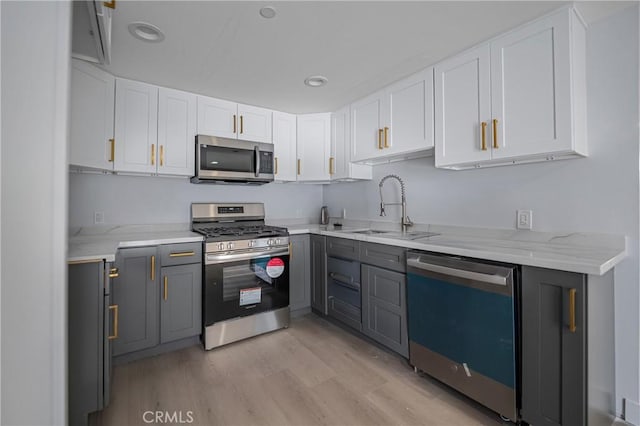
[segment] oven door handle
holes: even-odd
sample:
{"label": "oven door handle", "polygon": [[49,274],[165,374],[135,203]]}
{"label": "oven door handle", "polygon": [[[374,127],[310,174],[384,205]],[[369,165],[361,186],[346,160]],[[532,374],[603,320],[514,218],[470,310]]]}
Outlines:
{"label": "oven door handle", "polygon": [[240,253],[218,254],[207,254],[205,261],[206,265],[245,260],[255,259],[276,256],[289,256],[289,251],[287,247],[277,249],[267,248],[259,251],[255,250],[250,252]]}
{"label": "oven door handle", "polygon": [[254,148],[255,164],[255,177],[259,177],[260,171],[260,150],[258,146],[255,146]]}

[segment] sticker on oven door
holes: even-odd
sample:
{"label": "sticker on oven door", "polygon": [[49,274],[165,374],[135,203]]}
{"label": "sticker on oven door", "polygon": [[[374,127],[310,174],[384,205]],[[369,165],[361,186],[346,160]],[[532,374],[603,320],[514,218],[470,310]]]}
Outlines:
{"label": "sticker on oven door", "polygon": [[240,289],[240,300],[239,305],[242,306],[253,304],[261,303],[261,287],[256,287],[252,288]]}
{"label": "sticker on oven door", "polygon": [[285,266],[284,265],[284,261],[280,258],[272,258],[267,262],[266,271],[268,276],[272,278],[276,278],[282,275],[284,271]]}

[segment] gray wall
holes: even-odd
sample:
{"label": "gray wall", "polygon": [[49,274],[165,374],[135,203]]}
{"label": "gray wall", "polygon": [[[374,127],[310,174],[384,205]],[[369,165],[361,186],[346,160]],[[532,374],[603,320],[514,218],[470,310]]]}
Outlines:
{"label": "gray wall", "polygon": [[259,186],[192,184],[185,178],[178,178],[85,174],[70,173],[69,178],[70,189],[69,226],[93,226],[94,211],[104,212],[105,224],[145,224],[168,223],[189,223],[190,202],[228,202],[246,201],[264,202],[267,219],[296,218],[317,220],[322,201],[322,185],[290,184],[270,184]]}
{"label": "gray wall", "polygon": [[[433,158],[375,166],[373,182],[334,185],[324,188],[324,202],[330,207],[332,216],[345,207],[349,218],[378,219],[378,182],[385,174],[396,173],[404,179],[407,187],[408,213],[415,222],[495,228],[515,228],[516,209],[533,209],[533,229],[539,231],[585,231],[628,235],[630,240],[629,257],[616,268],[616,300],[617,407],[620,413],[622,397],[639,399],[639,278],[638,244],[639,230],[639,187],[638,80],[638,12],[636,6],[592,24],[588,30],[587,45],[587,69],[589,158],[583,159],[464,171],[448,171],[433,168]],[[399,198],[397,183],[389,180],[384,186],[385,202]],[[388,220],[399,221],[399,208],[388,207]]]}
{"label": "gray wall", "polygon": [[67,160],[66,156],[71,11],[69,2],[1,2],[1,88],[2,94],[1,163],[1,293],[1,405],[0,425],[66,425],[66,385],[67,371],[66,348],[66,267],[67,203]]}

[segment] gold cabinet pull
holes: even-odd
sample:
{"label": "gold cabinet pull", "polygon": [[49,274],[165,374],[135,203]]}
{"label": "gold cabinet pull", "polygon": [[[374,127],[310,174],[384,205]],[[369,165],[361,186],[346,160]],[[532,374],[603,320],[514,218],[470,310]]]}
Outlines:
{"label": "gold cabinet pull", "polygon": [[155,257],[153,254],[151,257],[151,272],[150,277],[151,281],[154,281],[155,279]]}
{"label": "gold cabinet pull", "polygon": [[278,174],[278,158],[276,157],[274,158],[275,166],[275,173],[273,174]]}
{"label": "gold cabinet pull", "polygon": [[297,162],[297,174],[300,175],[301,173],[301,159],[298,159]]}
{"label": "gold cabinet pull", "polygon": [[384,148],[389,148],[388,141],[388,139],[389,127],[384,127]]}
{"label": "gold cabinet pull", "polygon": [[382,150],[383,148],[382,141],[383,129],[378,129],[378,149]]}
{"label": "gold cabinet pull", "polygon": [[151,147],[151,165],[155,165],[155,155],[156,157],[155,150],[155,144],[152,144]]}
{"label": "gold cabinet pull", "polygon": [[108,310],[113,310],[114,314],[113,327],[113,335],[108,335],[108,340],[112,340],[118,338],[118,305],[110,305]]}
{"label": "gold cabinet pull", "polygon": [[163,145],[160,145],[160,166],[163,166],[164,164],[164,150]]}
{"label": "gold cabinet pull", "polygon": [[195,251],[190,251],[186,252],[181,252],[171,253],[170,252],[169,257],[186,257],[195,255]]}
{"label": "gold cabinet pull", "polygon": [[334,157],[330,157],[329,160],[329,174],[331,175],[335,174],[335,161]]}
{"label": "gold cabinet pull", "polygon": [[114,162],[115,156],[115,139],[109,139],[110,145],[110,157],[108,161],[110,162]]}
{"label": "gold cabinet pull", "polygon": [[109,278],[115,278],[119,277],[119,272],[118,268],[110,268],[109,273]]}
{"label": "gold cabinet pull", "polygon": [[498,149],[499,148],[497,138],[497,129],[498,121],[497,119],[493,119],[492,122],[493,127],[492,131],[493,135],[493,147],[494,149]]}
{"label": "gold cabinet pull", "polygon": [[576,297],[577,289],[570,289],[569,292],[569,330],[571,333],[575,333],[577,328],[576,323]]}
{"label": "gold cabinet pull", "polygon": [[233,132],[234,134],[237,133],[237,117],[234,113],[233,118]]}
{"label": "gold cabinet pull", "polygon": [[116,8],[116,0],[110,0],[112,1],[107,1],[103,2],[103,4],[104,6],[109,8],[114,9]]}
{"label": "gold cabinet pull", "polygon": [[244,116],[240,115],[240,134],[243,134],[243,117]]}
{"label": "gold cabinet pull", "polygon": [[166,301],[168,298],[168,277],[166,276],[164,276],[164,300]]}
{"label": "gold cabinet pull", "polygon": [[485,122],[481,122],[481,150],[485,151],[487,150],[486,141],[486,131],[487,123]]}

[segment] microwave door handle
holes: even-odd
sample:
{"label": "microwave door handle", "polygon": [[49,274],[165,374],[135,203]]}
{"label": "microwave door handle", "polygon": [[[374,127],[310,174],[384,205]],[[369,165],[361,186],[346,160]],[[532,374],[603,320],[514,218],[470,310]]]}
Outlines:
{"label": "microwave door handle", "polygon": [[256,178],[259,177],[260,171],[260,151],[258,146],[255,146],[254,148],[255,160],[255,176]]}

